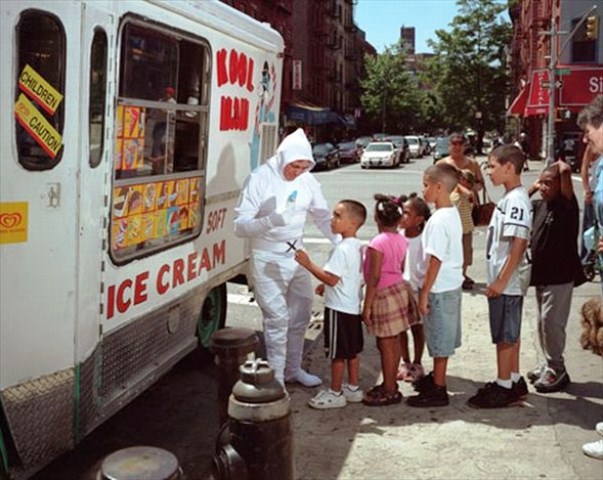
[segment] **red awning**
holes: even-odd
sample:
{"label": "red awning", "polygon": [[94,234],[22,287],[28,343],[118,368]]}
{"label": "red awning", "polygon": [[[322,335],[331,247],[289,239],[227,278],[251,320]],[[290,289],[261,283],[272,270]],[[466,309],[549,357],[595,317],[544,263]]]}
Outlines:
{"label": "red awning", "polygon": [[528,116],[544,114],[548,114],[549,96],[549,89],[546,85],[549,81],[549,74],[548,70],[532,70],[529,93],[524,114],[524,116]]}
{"label": "red awning", "polygon": [[529,85],[524,87],[517,96],[512,103],[507,112],[507,116],[519,116],[523,118],[528,96]]}
{"label": "red awning", "polygon": [[598,95],[603,94],[603,66],[563,65],[558,65],[557,70],[565,71],[569,70],[570,74],[557,76],[556,79],[561,82],[559,101],[559,106],[564,108],[577,109],[581,108],[589,104]]}

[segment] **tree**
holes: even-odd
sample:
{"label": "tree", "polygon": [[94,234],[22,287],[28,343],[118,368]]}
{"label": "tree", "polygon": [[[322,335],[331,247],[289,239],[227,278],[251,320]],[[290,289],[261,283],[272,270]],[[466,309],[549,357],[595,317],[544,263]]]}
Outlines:
{"label": "tree", "polygon": [[401,43],[386,47],[384,52],[376,56],[365,56],[366,77],[360,81],[363,92],[361,99],[362,106],[375,126],[379,125],[378,129],[397,133],[412,130],[419,122],[421,99],[416,80],[406,67],[406,55]]}
{"label": "tree", "polygon": [[489,0],[457,0],[459,14],[452,20],[450,31],[436,30],[437,39],[427,41],[435,54],[429,63],[427,74],[429,81],[433,86],[441,105],[443,121],[451,128],[461,128],[474,127],[478,132],[478,149],[485,130],[496,129],[500,131],[504,128],[505,100],[509,85],[506,63],[507,47],[510,43],[512,32],[511,24],[501,18],[501,13],[507,8],[507,4]]}

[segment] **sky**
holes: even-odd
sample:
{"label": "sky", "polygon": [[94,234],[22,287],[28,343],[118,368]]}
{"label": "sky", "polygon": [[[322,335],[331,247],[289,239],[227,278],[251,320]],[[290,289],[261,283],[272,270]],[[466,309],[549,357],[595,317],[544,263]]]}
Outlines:
{"label": "sky", "polygon": [[447,29],[457,12],[456,0],[358,0],[355,10],[355,22],[366,34],[366,40],[374,46],[380,54],[385,47],[395,43],[399,40],[401,26],[415,27],[415,52],[420,53],[425,53],[433,51],[427,46],[427,39],[436,39],[435,30],[440,29]]}

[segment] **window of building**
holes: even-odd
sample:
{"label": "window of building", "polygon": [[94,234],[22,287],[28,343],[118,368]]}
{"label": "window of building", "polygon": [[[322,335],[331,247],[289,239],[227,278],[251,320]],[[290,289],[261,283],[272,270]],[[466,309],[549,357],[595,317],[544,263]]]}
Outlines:
{"label": "window of building", "polygon": [[31,170],[44,170],[51,169],[59,163],[62,155],[62,138],[64,111],[65,51],[66,39],[62,25],[54,15],[37,10],[28,10],[22,14],[16,27],[16,53],[18,61],[16,94],[15,98],[16,142],[19,163],[25,168]]}
{"label": "window of building", "polygon": [[114,184],[111,221],[111,253],[115,262],[126,261],[181,243],[201,233],[204,196],[210,86],[211,53],[207,43],[202,38],[190,37],[132,19],[125,23],[121,31],[121,52],[114,162]]}
{"label": "window of building", "polygon": [[97,28],[94,33],[91,50],[90,61],[90,72],[89,87],[90,91],[89,108],[89,165],[94,168],[100,164],[102,158],[104,143],[105,105],[107,70],[107,36],[103,29]]}

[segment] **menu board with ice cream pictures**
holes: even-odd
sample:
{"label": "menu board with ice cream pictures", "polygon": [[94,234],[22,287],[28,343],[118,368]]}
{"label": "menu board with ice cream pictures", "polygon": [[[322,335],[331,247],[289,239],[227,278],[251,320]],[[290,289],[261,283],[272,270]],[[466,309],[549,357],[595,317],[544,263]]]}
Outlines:
{"label": "menu board with ice cream pictures", "polygon": [[113,191],[112,228],[112,248],[114,252],[126,247],[139,246],[145,242],[153,245],[153,240],[159,240],[177,237],[197,230],[200,225],[200,199],[201,177],[196,177],[186,178],[115,187]]}
{"label": "menu board with ice cream pictures", "polygon": [[144,162],[145,111],[144,107],[118,105],[117,110],[116,146],[115,159],[115,169],[121,171],[136,170],[142,167]]}

